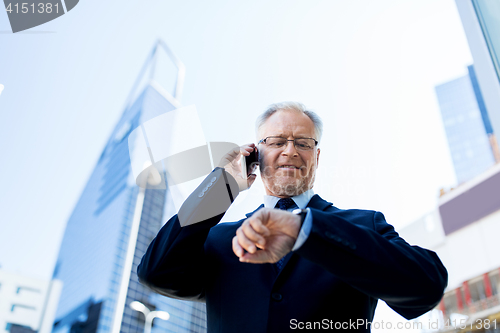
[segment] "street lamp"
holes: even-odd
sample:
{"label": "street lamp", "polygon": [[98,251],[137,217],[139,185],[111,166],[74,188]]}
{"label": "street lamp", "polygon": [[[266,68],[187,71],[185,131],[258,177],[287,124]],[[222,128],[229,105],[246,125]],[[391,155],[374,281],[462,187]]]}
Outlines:
{"label": "street lamp", "polygon": [[136,301],[134,301],[130,303],[130,308],[136,311],[143,313],[145,317],[144,333],[151,333],[152,326],[154,317],[155,318],[159,318],[165,320],[169,320],[170,316],[168,312],[162,311],[150,311],[143,303]]}

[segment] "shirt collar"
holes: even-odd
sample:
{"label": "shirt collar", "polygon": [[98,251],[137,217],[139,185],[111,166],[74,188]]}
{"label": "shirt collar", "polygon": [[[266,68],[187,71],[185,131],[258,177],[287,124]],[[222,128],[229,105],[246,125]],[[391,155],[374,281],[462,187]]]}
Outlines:
{"label": "shirt collar", "polygon": [[[310,200],[314,195],[314,193],[313,189],[311,189],[299,195],[291,197],[291,198],[300,209],[305,209]],[[264,195],[264,206],[267,208],[275,208],[276,205],[280,198],[273,196],[268,195]]]}

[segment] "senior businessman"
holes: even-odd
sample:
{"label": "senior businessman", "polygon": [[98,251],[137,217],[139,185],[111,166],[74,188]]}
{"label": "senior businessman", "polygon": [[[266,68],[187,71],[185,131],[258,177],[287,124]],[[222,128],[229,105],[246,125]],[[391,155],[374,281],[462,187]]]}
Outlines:
{"label": "senior businessman", "polygon": [[[150,245],[138,268],[140,281],[159,293],[178,299],[207,302],[208,332],[285,332],[305,328],[328,329],[341,328],[361,332],[369,332],[378,299],[382,299],[393,309],[407,319],[412,319],[434,308],[440,300],[447,283],[447,272],[435,252],[407,244],[385,219],[382,213],[375,211],[337,208],[314,193],[313,188],[320,155],[319,143],[323,126],[319,117],[299,103],[287,102],[272,105],[257,120],[257,144],[244,145],[236,152],[229,153],[223,162],[202,183],[185,202],[178,213],[167,222]],[[244,219],[233,223],[218,223],[240,190],[252,184],[257,177],[253,174],[243,178],[238,156],[249,156],[252,151],[257,151],[261,177],[265,188],[264,203]]]}

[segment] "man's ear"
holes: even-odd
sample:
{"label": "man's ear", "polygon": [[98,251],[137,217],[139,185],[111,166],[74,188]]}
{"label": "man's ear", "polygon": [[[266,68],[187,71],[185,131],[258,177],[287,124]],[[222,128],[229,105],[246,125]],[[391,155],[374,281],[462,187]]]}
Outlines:
{"label": "man's ear", "polygon": [[317,150],[317,168],[319,164],[320,149],[319,147]]}

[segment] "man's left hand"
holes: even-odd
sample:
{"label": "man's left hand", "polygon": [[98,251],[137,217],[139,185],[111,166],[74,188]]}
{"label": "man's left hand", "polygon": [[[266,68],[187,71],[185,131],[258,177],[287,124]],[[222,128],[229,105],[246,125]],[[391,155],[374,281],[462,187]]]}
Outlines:
{"label": "man's left hand", "polygon": [[278,261],[292,250],[299,233],[301,226],[301,217],[286,211],[277,209],[264,208],[259,210],[246,220],[243,223],[237,230],[232,243],[233,251],[239,258],[241,262],[256,263],[274,263]]}

